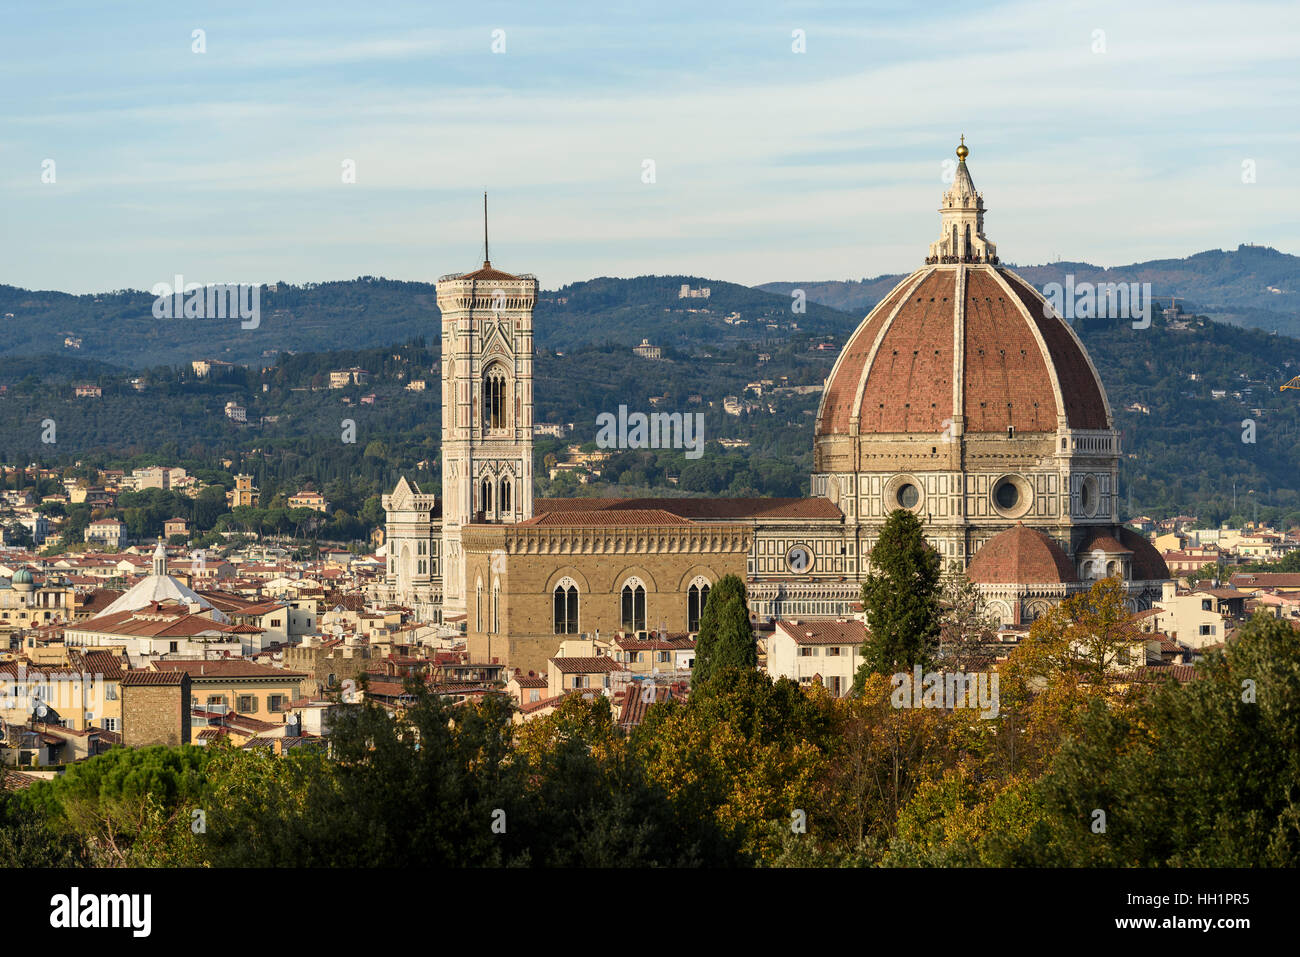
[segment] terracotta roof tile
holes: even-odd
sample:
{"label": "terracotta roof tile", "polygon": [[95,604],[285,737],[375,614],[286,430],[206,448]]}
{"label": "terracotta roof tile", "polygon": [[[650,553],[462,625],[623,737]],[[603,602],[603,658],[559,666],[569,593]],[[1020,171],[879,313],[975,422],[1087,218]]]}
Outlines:
{"label": "terracotta roof tile", "polygon": [[732,521],[748,519],[765,520],[841,519],[844,515],[833,503],[822,497],[800,498],[750,498],[603,498],[537,499],[534,503],[534,514],[602,512],[622,515],[638,511],[662,511],[689,521]]}
{"label": "terracotta roof tile", "polygon": [[609,656],[594,656],[592,657],[557,657],[548,659],[558,667],[561,673],[570,674],[617,672],[629,670]]}
{"label": "terracotta roof tile", "polygon": [[121,685],[125,687],[144,686],[179,686],[183,684],[186,678],[186,672],[168,672],[130,671],[121,678]]}
{"label": "terracotta roof tile", "polygon": [[1074,582],[1078,580],[1073,567],[1062,548],[1046,534],[1018,523],[993,537],[981,547],[967,568],[967,577],[971,582],[982,584],[1053,584]]}
{"label": "terracotta roof tile", "polygon": [[160,660],[152,662],[150,666],[161,672],[186,672],[193,678],[238,677],[282,678],[287,681],[294,681],[307,677],[306,673],[294,671],[237,658],[225,659],[199,660]]}
{"label": "terracotta roof tile", "polygon": [[866,639],[866,629],[863,623],[857,620],[843,621],[803,621],[779,620],[775,623],[777,629],[792,638],[799,645],[862,645]]}

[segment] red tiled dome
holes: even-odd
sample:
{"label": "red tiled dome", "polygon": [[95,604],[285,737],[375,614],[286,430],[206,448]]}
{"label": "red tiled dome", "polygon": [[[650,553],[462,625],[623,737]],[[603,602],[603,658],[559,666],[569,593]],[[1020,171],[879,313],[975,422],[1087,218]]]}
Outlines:
{"label": "red tiled dome", "polygon": [[1132,565],[1132,579],[1136,581],[1162,581],[1171,578],[1166,562],[1154,545],[1138,532],[1126,527],[1121,527],[1118,533],[1119,541],[1133,552]]}
{"label": "red tiled dome", "polygon": [[1162,581],[1170,578],[1168,567],[1158,550],[1142,535],[1126,527],[1115,529],[1096,529],[1087,536],[1078,547],[1079,553],[1100,551],[1106,554],[1131,553],[1131,579],[1137,581]]}
{"label": "red tiled dome", "polygon": [[963,415],[965,433],[1054,432],[1061,423],[1073,429],[1108,429],[1110,417],[1103,387],[1083,347],[1069,326],[1052,312],[1030,284],[1006,268],[985,264],[929,265],[908,277],[876,306],[850,338],[828,380],[817,422],[817,435],[943,433],[956,415]]}
{"label": "red tiled dome", "polygon": [[1057,584],[1074,582],[1078,580],[1071,562],[1059,545],[1045,534],[1022,524],[1018,524],[993,537],[980,549],[968,566],[967,576],[971,582],[981,584]]}

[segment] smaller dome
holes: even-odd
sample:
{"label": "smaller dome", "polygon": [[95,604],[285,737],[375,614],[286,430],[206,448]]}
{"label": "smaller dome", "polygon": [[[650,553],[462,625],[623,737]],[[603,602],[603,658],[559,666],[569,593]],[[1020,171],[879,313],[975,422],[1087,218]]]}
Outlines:
{"label": "smaller dome", "polygon": [[12,578],[13,584],[30,584],[34,582],[34,578],[32,572],[26,568],[20,568],[14,574]]}
{"label": "smaller dome", "polygon": [[1105,555],[1126,555],[1131,554],[1133,550],[1120,542],[1106,530],[1097,530],[1089,534],[1077,549],[1081,553],[1091,553],[1099,552]]}
{"label": "smaller dome", "polygon": [[1163,581],[1171,578],[1167,564],[1161,554],[1149,540],[1134,530],[1127,527],[1120,527],[1118,531],[1119,540],[1133,552],[1132,565],[1132,579],[1136,581]]}
{"label": "smaller dome", "polygon": [[1071,562],[1058,544],[1045,534],[1022,524],[1017,525],[995,536],[981,547],[968,567],[967,576],[971,582],[979,584],[1051,584],[1072,583],[1078,580]]}
{"label": "smaller dome", "polygon": [[1166,563],[1157,549],[1144,537],[1132,529],[1122,526],[1118,528],[1095,529],[1078,546],[1079,554],[1099,552],[1108,555],[1131,554],[1131,570],[1130,579],[1134,581],[1164,581],[1171,577]]}

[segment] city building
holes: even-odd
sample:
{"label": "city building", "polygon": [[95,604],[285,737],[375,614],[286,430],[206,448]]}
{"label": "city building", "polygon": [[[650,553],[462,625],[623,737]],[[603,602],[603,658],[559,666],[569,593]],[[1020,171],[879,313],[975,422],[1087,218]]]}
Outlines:
{"label": "city building", "polygon": [[328,513],[328,504],[323,495],[319,492],[311,490],[303,490],[289,497],[288,504],[290,509],[307,508],[323,513]]}
{"label": "city building", "polygon": [[818,620],[813,621],[777,620],[773,634],[767,638],[766,671],[773,678],[788,678],[804,686],[816,683],[822,684],[834,697],[842,697],[850,690],[862,660],[860,652],[866,638],[865,626],[858,620],[841,619],[832,621]]}
{"label": "city building", "polygon": [[258,506],[260,498],[260,493],[257,487],[253,485],[253,476],[241,473],[235,476],[236,486],[226,494],[227,502],[232,509],[243,506]]}
{"label": "city building", "polygon": [[647,338],[643,338],[640,344],[633,348],[633,352],[637,355],[643,358],[653,360],[658,360],[662,358],[662,352],[661,347],[652,345]]}
{"label": "city building", "polygon": [[339,389],[354,385],[362,385],[368,380],[370,373],[363,369],[354,367],[349,369],[331,371],[329,375],[329,384],[331,389]]}
{"label": "city building", "polygon": [[125,524],[117,519],[103,518],[91,521],[83,533],[83,541],[105,547],[121,549],[127,546],[127,533]]}

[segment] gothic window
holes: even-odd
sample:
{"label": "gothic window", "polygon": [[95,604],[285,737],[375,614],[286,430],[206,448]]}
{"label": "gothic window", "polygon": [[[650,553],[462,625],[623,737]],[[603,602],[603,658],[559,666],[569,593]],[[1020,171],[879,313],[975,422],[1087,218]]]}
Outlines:
{"label": "gothic window", "polygon": [[486,478],[482,480],[480,490],[480,503],[481,509],[485,514],[492,511],[493,485],[491,479]]}
{"label": "gothic window", "polygon": [[499,580],[494,580],[492,592],[492,633],[499,633],[499,611],[500,589]]}
{"label": "gothic window", "polygon": [[502,513],[508,513],[511,509],[511,486],[509,478],[502,478],[500,482],[499,507]]}
{"label": "gothic window", "polygon": [[482,385],[483,398],[482,402],[483,416],[483,427],[490,429],[502,429],[506,427],[506,377],[503,368],[498,364],[494,364],[485,373]]}
{"label": "gothic window", "polygon": [[709,595],[710,587],[708,581],[701,578],[693,582],[688,590],[688,631],[694,633],[698,631],[701,616]]}
{"label": "gothic window", "polygon": [[481,578],[476,584],[475,630],[481,632],[482,630],[482,615],[483,593],[483,588]]}
{"label": "gothic window", "polygon": [[633,578],[624,584],[621,593],[621,628],[626,633],[633,633],[646,630],[646,607],[645,603],[646,593],[643,583],[638,579]]}
{"label": "gothic window", "polygon": [[558,583],[553,592],[554,634],[577,634],[579,622],[579,592],[573,579],[565,578]]}

